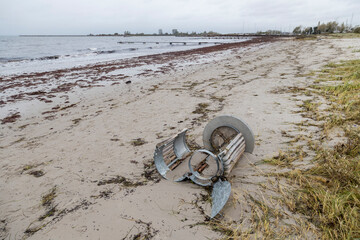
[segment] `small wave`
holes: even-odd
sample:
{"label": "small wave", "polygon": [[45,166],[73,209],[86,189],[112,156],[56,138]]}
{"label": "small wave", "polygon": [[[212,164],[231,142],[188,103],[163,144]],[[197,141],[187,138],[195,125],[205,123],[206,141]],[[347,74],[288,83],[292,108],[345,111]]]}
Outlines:
{"label": "small wave", "polygon": [[109,54],[120,53],[124,51],[136,51],[140,49],[136,48],[130,48],[119,50],[97,50],[97,48],[89,48],[84,52],[75,54],[55,55],[45,56],[30,58],[19,58],[21,57],[15,58],[0,58],[0,63],[4,64],[12,62],[22,62],[31,61],[29,62],[36,61],[49,61],[56,60],[64,58],[69,58],[86,57],[88,56]]}
{"label": "small wave", "polygon": [[18,62],[26,60],[27,59],[21,58],[0,58],[0,63],[16,62]]}
{"label": "small wave", "polygon": [[110,54],[118,52],[115,50],[104,50],[102,51],[96,51],[97,54]]}
{"label": "small wave", "polygon": [[36,60],[51,60],[58,59],[62,56],[58,55],[55,55],[51,56],[47,56],[34,59]]}
{"label": "small wave", "polygon": [[[0,58],[0,63],[9,63],[16,62],[33,61],[37,61],[50,60],[54,60],[58,59],[62,57],[61,55],[55,55],[51,56],[47,56],[35,58]],[[64,55],[67,56],[71,56],[69,55]]]}

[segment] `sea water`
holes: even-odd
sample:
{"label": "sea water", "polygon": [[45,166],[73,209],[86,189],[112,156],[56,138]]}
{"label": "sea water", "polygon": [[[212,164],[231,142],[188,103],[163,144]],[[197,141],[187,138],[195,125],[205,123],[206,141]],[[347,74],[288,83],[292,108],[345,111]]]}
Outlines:
{"label": "sea water", "polygon": [[[247,40],[249,38],[233,39],[225,39],[194,37],[156,36],[138,36],[134,37],[112,36],[56,36],[46,37],[36,36],[32,37],[10,36],[0,36],[0,75],[16,74],[34,72],[40,72],[74,67],[101,62],[162,53],[167,52],[187,50],[214,45],[220,42],[224,43],[239,42]],[[199,45],[199,42],[209,42],[205,44]],[[133,42],[131,43],[118,43],[120,42]],[[169,42],[181,42],[171,44]],[[185,46],[182,42],[186,42]]]}

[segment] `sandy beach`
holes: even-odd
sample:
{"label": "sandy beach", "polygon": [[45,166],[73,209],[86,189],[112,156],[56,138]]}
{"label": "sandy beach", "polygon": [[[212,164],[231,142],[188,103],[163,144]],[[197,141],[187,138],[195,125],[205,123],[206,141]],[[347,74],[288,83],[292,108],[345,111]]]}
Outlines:
{"label": "sandy beach", "polygon": [[[239,117],[246,121],[255,134],[256,146],[253,154],[245,154],[231,173],[232,195],[218,218],[238,224],[242,230],[252,228],[257,200],[262,201],[282,211],[284,216],[277,222],[279,231],[290,229],[292,238],[316,238],[314,226],[307,223],[306,218],[277,204],[276,199],[282,195],[271,187],[286,183],[266,174],[283,170],[260,162],[287,148],[288,134],[295,135],[300,133],[291,123],[301,122],[305,117],[298,111],[298,103],[305,99],[283,89],[306,86],[314,80],[308,74],[331,62],[359,58],[360,52],[354,52],[353,48],[360,48],[359,38],[347,39],[296,40],[292,38],[264,39],[241,43],[138,58],[130,60],[90,65],[85,67],[13,76],[1,76],[1,91],[9,93],[7,98],[0,101],[1,120],[0,131],[0,239],[219,239],[223,235],[207,225],[211,208],[208,200],[209,192],[204,188],[189,182],[174,183],[161,178],[153,165],[153,156],[156,144],[188,127],[188,142],[195,146],[202,146],[202,132],[207,122],[217,116],[226,114]],[[133,75],[115,71],[125,68],[138,69]],[[261,233],[254,229],[250,238],[261,238]],[[300,162],[295,168],[306,168],[308,163]],[[151,68],[148,64],[157,64],[157,68]]]}

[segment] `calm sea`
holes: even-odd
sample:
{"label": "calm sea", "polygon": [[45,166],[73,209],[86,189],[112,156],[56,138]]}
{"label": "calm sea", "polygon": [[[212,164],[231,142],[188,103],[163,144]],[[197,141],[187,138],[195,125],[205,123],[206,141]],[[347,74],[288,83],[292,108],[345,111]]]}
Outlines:
{"label": "calm sea", "polygon": [[[0,75],[14,74],[28,72],[39,72],[72,67],[106,61],[128,58],[145,55],[157,54],[166,52],[186,50],[213,45],[217,42],[225,42],[223,43],[244,41],[248,38],[238,39],[214,39],[191,37],[157,36],[135,37],[89,37],[85,36],[73,37],[30,37],[8,36],[0,36]],[[187,42],[187,44],[177,43],[170,45],[170,42]],[[199,45],[198,42],[209,42],[211,43]],[[135,42],[123,44],[117,42]],[[143,42],[153,42],[144,44]]]}

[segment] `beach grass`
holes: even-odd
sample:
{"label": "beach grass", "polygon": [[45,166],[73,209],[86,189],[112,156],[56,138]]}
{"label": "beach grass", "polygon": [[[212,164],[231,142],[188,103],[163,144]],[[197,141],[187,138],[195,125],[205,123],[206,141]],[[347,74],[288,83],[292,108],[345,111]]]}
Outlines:
{"label": "beach grass", "polygon": [[[290,179],[297,189],[291,192],[291,196],[295,201],[295,207],[293,211],[303,214],[320,230],[323,239],[352,239],[360,237],[360,90],[360,60],[350,60],[337,63],[331,63],[319,72],[317,84],[311,86],[313,94],[325,99],[328,106],[325,110],[320,110],[317,104],[305,101],[303,110],[309,116],[316,116],[314,120],[320,120],[324,121],[320,129],[320,141],[310,141],[308,144],[315,154],[312,160],[312,167],[305,170],[294,170],[280,174],[281,176]],[[282,166],[293,161],[292,149],[273,159],[268,162]],[[333,146],[329,146],[330,136],[335,129],[343,134],[336,136],[344,139]]]}
{"label": "beach grass", "polygon": [[296,39],[299,40],[314,40],[323,38],[340,39],[345,39],[360,38],[360,34],[358,33],[333,33],[331,34],[327,33],[328,34],[324,33],[323,34],[315,35],[300,35],[296,36]]}
{"label": "beach grass", "polygon": [[360,38],[360,34],[358,33],[335,33],[331,34],[327,34],[326,36],[330,37],[331,38]]}
{"label": "beach grass", "polygon": [[[360,60],[351,60],[338,63],[328,63],[316,76],[316,83],[300,91],[300,95],[306,95],[309,88],[315,100],[306,100],[300,105],[303,116],[318,122],[318,137],[310,138],[306,143],[290,145],[288,150],[282,151],[272,158],[264,159],[264,163],[290,170],[279,173],[265,174],[269,176],[274,176],[279,179],[283,179],[293,187],[279,191],[283,197],[279,200],[287,209],[295,214],[302,216],[306,219],[298,222],[299,228],[285,228],[281,231],[276,230],[280,227],[270,220],[270,214],[274,220],[274,210],[262,203],[255,204],[257,214],[250,220],[253,222],[251,231],[243,231],[241,225],[222,221],[215,221],[211,223],[212,228],[223,233],[224,239],[244,239],[251,238],[255,235],[268,239],[279,239],[297,236],[306,237],[303,233],[310,232],[314,238],[329,239],[355,239],[360,238]],[[308,156],[307,151],[311,156],[306,168],[298,169],[292,166],[293,161],[302,161],[303,156]],[[340,140],[331,146],[330,142],[334,137],[333,131],[341,132],[334,136]],[[322,109],[318,107],[325,102],[328,108]]]}

